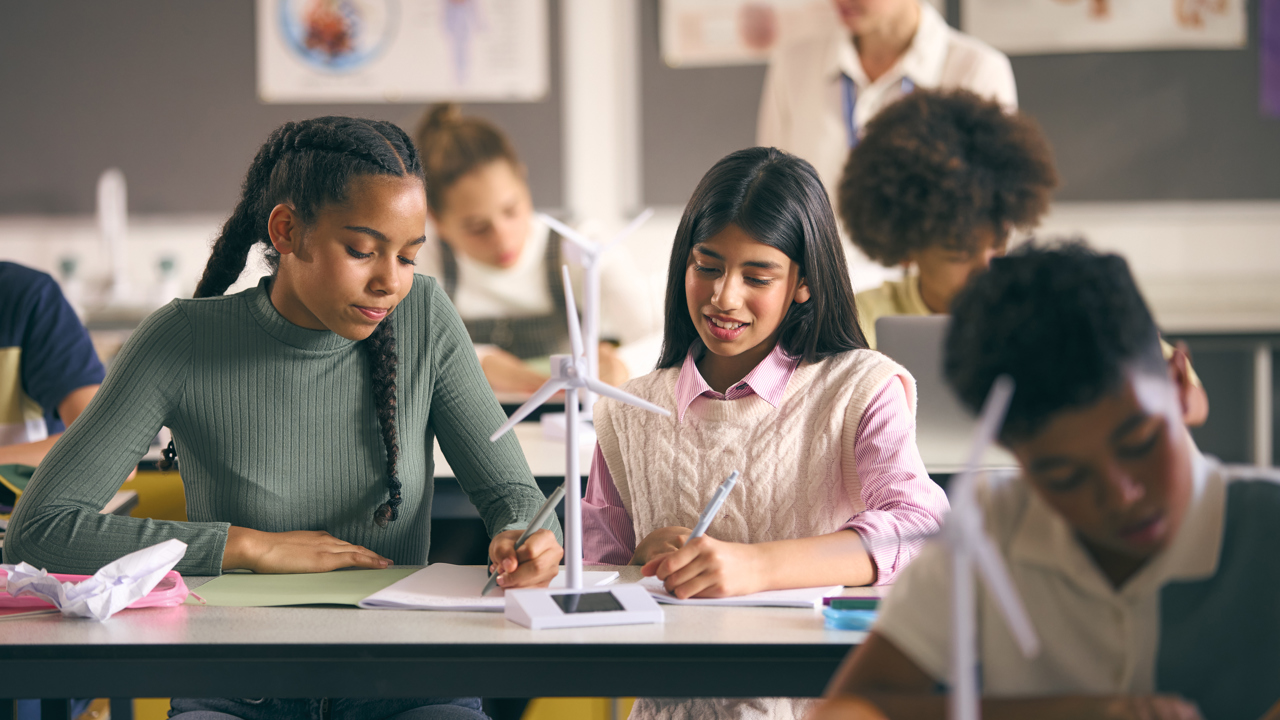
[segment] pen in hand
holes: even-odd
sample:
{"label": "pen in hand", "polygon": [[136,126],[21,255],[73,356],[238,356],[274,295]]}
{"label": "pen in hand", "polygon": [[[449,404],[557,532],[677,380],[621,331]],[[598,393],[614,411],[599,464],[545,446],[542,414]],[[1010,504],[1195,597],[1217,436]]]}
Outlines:
{"label": "pen in hand", "polygon": [[[548,497],[528,527],[516,541],[513,549],[518,550],[527,541],[529,537],[542,527],[553,511],[556,506],[565,495],[565,486],[562,484]],[[500,569],[495,567],[488,580],[480,593],[483,598],[496,587]]]}
{"label": "pen in hand", "polygon": [[697,523],[685,543],[686,544],[703,535],[721,508],[729,493],[736,484],[740,476],[738,471],[734,470],[716,490],[702,512]]}

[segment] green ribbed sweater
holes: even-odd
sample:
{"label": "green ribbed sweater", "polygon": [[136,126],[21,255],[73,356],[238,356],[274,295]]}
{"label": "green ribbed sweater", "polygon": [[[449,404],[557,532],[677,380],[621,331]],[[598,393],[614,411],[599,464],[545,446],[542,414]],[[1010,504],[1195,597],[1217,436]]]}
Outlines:
{"label": "green ribbed sweater", "polygon": [[[264,531],[323,530],[403,564],[425,564],[429,549],[433,487],[432,437],[436,435],[463,489],[480,512],[490,534],[526,527],[544,500],[512,433],[491,444],[487,438],[506,419],[484,377],[461,319],[435,281],[417,274],[411,291],[391,315],[398,346],[397,415],[403,500],[397,521],[382,529],[372,523],[373,510],[387,498],[384,451],[371,394],[369,360],[360,345],[331,332],[304,329],[283,318],[270,302],[267,279],[254,288],[231,296],[173,302],[150,316],[123,347],[96,397],[41,464],[13,514],[2,549],[6,563],[25,561],[53,572],[88,573],[129,552],[175,537],[189,545],[178,571],[198,575],[219,575],[230,524]],[[187,503],[188,523],[99,515],[163,425],[174,433]]]}

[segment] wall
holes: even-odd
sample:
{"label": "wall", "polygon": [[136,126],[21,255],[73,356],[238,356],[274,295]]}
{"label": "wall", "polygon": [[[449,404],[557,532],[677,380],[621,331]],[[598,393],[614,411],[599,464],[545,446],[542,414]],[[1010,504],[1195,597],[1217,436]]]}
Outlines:
{"label": "wall", "polygon": [[[391,120],[412,133],[426,107],[420,104],[344,105],[265,105],[256,96],[254,0],[114,0],[110,2],[70,3],[58,2],[7,3],[0,27],[0,93],[7,110],[0,113],[0,214],[71,214],[92,212],[98,173],[110,166],[122,167],[128,180],[131,211],[146,214],[230,213],[249,162],[270,131],[285,121],[327,114],[368,116]],[[563,196],[558,0],[550,0],[551,93],[538,103],[467,105],[464,110],[489,118],[508,131],[528,168],[536,205],[557,208]]]}
{"label": "wall", "polygon": [[[1054,146],[1063,183],[1056,197],[1061,201],[1280,199],[1280,119],[1262,117],[1259,112],[1258,0],[1249,0],[1250,37],[1244,50],[1104,53],[1012,57],[1022,109],[1040,122]],[[661,60],[658,36],[659,0],[643,0],[642,11],[643,192],[648,204],[683,204],[705,170],[726,153],[754,144],[757,111],[764,75],[764,66],[670,69]],[[955,25],[960,0],[948,0],[948,16]]]}

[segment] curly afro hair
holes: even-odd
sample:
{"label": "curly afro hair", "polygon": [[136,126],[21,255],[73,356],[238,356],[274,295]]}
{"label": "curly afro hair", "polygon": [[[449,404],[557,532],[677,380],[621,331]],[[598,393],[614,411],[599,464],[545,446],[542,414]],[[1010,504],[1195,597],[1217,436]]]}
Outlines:
{"label": "curly afro hair", "polygon": [[1156,325],[1122,256],[1096,253],[1077,240],[1043,247],[1030,242],[1002,258],[993,259],[990,269],[970,282],[952,304],[952,318],[945,343],[944,376],[964,405],[976,414],[998,375],[1008,374],[1017,385],[1000,438],[1006,443],[1033,438],[1057,412],[1088,406],[1120,388],[1133,369],[1162,376],[1167,373]]}
{"label": "curly afro hair", "polygon": [[854,243],[874,260],[888,266],[902,264],[916,252],[939,245],[952,250],[973,252],[984,230],[1003,240],[1011,229],[1033,227],[1048,208],[1050,196],[1058,181],[1049,144],[1036,123],[1024,114],[1007,114],[1000,105],[967,91],[936,92],[919,90],[890,105],[871,120],[861,141],[851,152],[838,188],[838,208]]}

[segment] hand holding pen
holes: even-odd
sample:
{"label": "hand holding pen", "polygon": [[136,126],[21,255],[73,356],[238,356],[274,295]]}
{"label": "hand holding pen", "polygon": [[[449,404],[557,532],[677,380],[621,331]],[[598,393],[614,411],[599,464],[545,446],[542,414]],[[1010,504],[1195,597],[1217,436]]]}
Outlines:
{"label": "hand holding pen", "polygon": [[746,594],[756,591],[761,574],[759,566],[761,556],[756,545],[720,541],[704,535],[712,520],[720,514],[725,501],[740,475],[735,471],[718,487],[701,514],[698,521],[679,545],[672,544],[673,551],[653,555],[642,569],[643,575],[661,578],[668,591],[680,598],[698,597],[717,597]]}
{"label": "hand holding pen", "polygon": [[[513,541],[511,537],[516,531],[508,531],[495,537],[490,548],[493,570],[481,593],[484,597],[497,586],[500,575],[519,572],[523,565],[520,555],[528,555],[527,561],[535,561],[533,570],[536,574],[536,579],[530,582],[521,582],[519,578],[514,584],[504,582],[504,587],[544,585],[554,576],[564,552],[549,531],[545,531],[558,555],[550,547],[534,548],[529,540],[540,532],[565,493],[565,488],[562,483],[546,500],[527,528]],[[541,566],[552,560],[551,554],[556,554],[548,577],[542,578],[548,573]],[[513,558],[518,565],[504,573],[503,566]],[[521,552],[528,543],[529,548]],[[547,545],[544,539],[540,545]]]}

